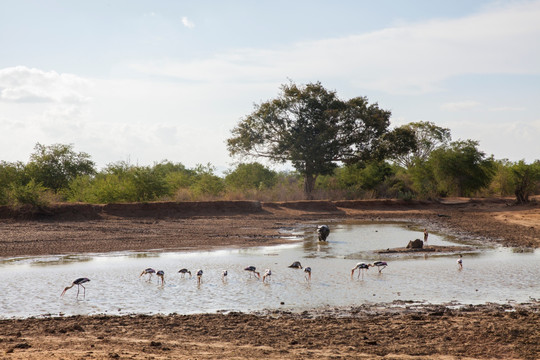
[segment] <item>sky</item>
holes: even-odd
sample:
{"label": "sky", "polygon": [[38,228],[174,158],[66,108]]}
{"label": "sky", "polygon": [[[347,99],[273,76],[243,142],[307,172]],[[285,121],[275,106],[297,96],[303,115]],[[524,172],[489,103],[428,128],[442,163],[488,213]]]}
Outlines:
{"label": "sky", "polygon": [[259,104],[278,96],[282,85],[291,81],[300,85],[319,81],[344,100],[360,96],[392,112],[391,128],[418,121],[428,121],[451,130],[452,140],[477,140],[480,150],[499,159],[532,162],[540,157],[540,1],[443,0],[239,1],[148,0],[84,1],[60,0],[0,0],[0,160],[27,162],[36,145],[72,144],[75,151],[88,153],[98,169],[119,161],[144,166],[166,160],[192,167],[210,164],[218,170],[234,168],[236,159],[229,156],[226,145],[232,129]]}

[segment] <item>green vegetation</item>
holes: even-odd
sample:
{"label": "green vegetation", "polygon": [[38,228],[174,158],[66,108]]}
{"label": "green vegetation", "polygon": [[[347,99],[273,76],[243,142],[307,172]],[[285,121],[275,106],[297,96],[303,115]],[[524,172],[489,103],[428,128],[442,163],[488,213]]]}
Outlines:
{"label": "green vegetation", "polygon": [[389,136],[390,112],[379,108],[378,104],[369,104],[366,97],[357,97],[346,101],[339,99],[334,91],[328,91],[318,82],[300,87],[293,83],[282,85],[280,94],[276,98],[255,106],[255,111],[242,120],[232,131],[233,138],[228,139],[228,147],[230,154],[234,156],[264,158],[280,163],[289,162],[304,179],[304,191],[307,198],[311,198],[318,175],[331,175],[339,164],[354,163],[373,159],[389,153],[407,153],[410,149],[407,134],[412,141],[412,133],[404,129],[399,129],[399,136],[393,136],[393,141],[385,141],[385,136]]}
{"label": "green vegetation", "polygon": [[308,198],[333,200],[377,198],[430,199],[452,196],[515,196],[517,203],[528,203],[533,195],[540,194],[540,159],[528,164],[523,161],[497,160],[481,151],[477,141],[467,140],[451,141],[450,130],[428,122],[412,123],[390,130],[390,113],[360,97],[345,101],[339,100],[334,92],[325,90],[319,82],[301,87],[291,84],[282,86],[282,94],[277,98],[261,104],[232,130],[233,137],[227,141],[230,154],[267,159],[276,162],[289,162],[297,171],[276,172],[258,162],[240,163],[220,176],[212,164],[198,165],[193,169],[165,160],[150,166],[141,166],[122,161],[110,164],[98,171],[89,154],[75,151],[72,144],[36,145],[27,163],[0,161],[0,205],[41,207],[52,202],[73,202],[96,203],[169,201],[232,200],[290,201]]}

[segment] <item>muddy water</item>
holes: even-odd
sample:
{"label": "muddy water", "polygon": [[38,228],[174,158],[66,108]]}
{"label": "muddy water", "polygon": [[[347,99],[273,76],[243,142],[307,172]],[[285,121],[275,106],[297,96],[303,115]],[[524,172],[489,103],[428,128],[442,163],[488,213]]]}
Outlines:
{"label": "muddy water", "polygon": [[[291,232],[291,243],[282,246],[200,252],[163,252],[127,253],[6,259],[0,259],[0,270],[3,278],[0,284],[0,317],[5,318],[66,314],[81,314],[180,313],[184,314],[221,311],[247,311],[267,309],[277,309],[297,311],[322,306],[345,306],[398,300],[433,303],[457,302],[462,304],[521,302],[540,297],[540,255],[539,251],[519,252],[512,249],[474,247],[473,251],[462,254],[464,267],[460,270],[456,263],[457,255],[453,253],[436,255],[393,255],[384,257],[374,254],[374,250],[404,246],[409,241],[423,236],[421,230],[404,224],[341,224],[333,225],[327,244],[318,242],[311,226]],[[359,276],[350,277],[351,269],[357,262],[371,263],[378,260],[388,261],[388,267],[379,273],[375,267]],[[60,298],[61,291],[77,277],[89,277],[84,297],[82,287],[77,298],[77,285]],[[262,274],[268,267],[274,273],[265,284],[242,269],[253,264]],[[439,234],[430,234],[428,243],[432,245],[463,246],[454,240]],[[159,284],[155,275],[149,279],[138,275],[147,267],[165,271],[165,285]],[[177,271],[184,266],[194,273],[203,268],[202,284],[198,284],[195,276],[182,277]],[[309,282],[302,270],[287,268],[294,260],[312,268],[312,278]],[[224,269],[228,270],[228,277],[223,281],[221,274]]]}

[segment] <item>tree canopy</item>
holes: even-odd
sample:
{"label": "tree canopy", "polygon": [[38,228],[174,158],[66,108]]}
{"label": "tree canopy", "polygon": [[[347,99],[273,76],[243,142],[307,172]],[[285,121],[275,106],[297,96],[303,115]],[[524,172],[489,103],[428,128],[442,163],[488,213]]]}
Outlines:
{"label": "tree canopy", "polygon": [[407,131],[413,134],[415,146],[411,152],[403,153],[399,153],[394,156],[394,160],[400,165],[404,167],[409,168],[414,165],[416,161],[426,161],[434,150],[448,145],[451,140],[451,134],[449,129],[440,127],[431,122],[413,122],[397,128],[395,132],[400,131]]}
{"label": "tree canopy", "polygon": [[378,153],[383,135],[388,133],[391,111],[380,109],[378,104],[369,104],[366,97],[356,97],[345,101],[338,98],[336,92],[325,89],[319,81],[302,86],[291,83],[282,85],[280,94],[275,98],[257,105],[252,113],[243,118],[232,131],[232,137],[227,140],[227,146],[231,155],[245,157],[266,158],[275,162],[283,162],[290,161],[294,167],[304,178],[304,191],[309,199],[318,175],[331,174],[339,163],[351,163],[371,158]]}
{"label": "tree canopy", "polygon": [[55,191],[68,186],[70,182],[78,176],[85,175],[90,175],[95,173],[95,164],[91,159],[90,155],[84,152],[76,153],[73,149],[73,144],[55,144],[48,146],[37,143],[30,157],[30,161],[26,167],[29,175],[32,179],[46,187]]}

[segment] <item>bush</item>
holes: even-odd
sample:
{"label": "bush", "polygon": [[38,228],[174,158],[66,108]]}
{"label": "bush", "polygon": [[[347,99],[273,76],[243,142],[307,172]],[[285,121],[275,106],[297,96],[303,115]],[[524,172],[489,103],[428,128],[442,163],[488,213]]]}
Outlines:
{"label": "bush", "polygon": [[51,202],[48,199],[49,195],[46,188],[33,180],[24,185],[12,184],[8,193],[8,198],[9,203],[13,206],[30,205],[36,207],[42,207],[47,205]]}

